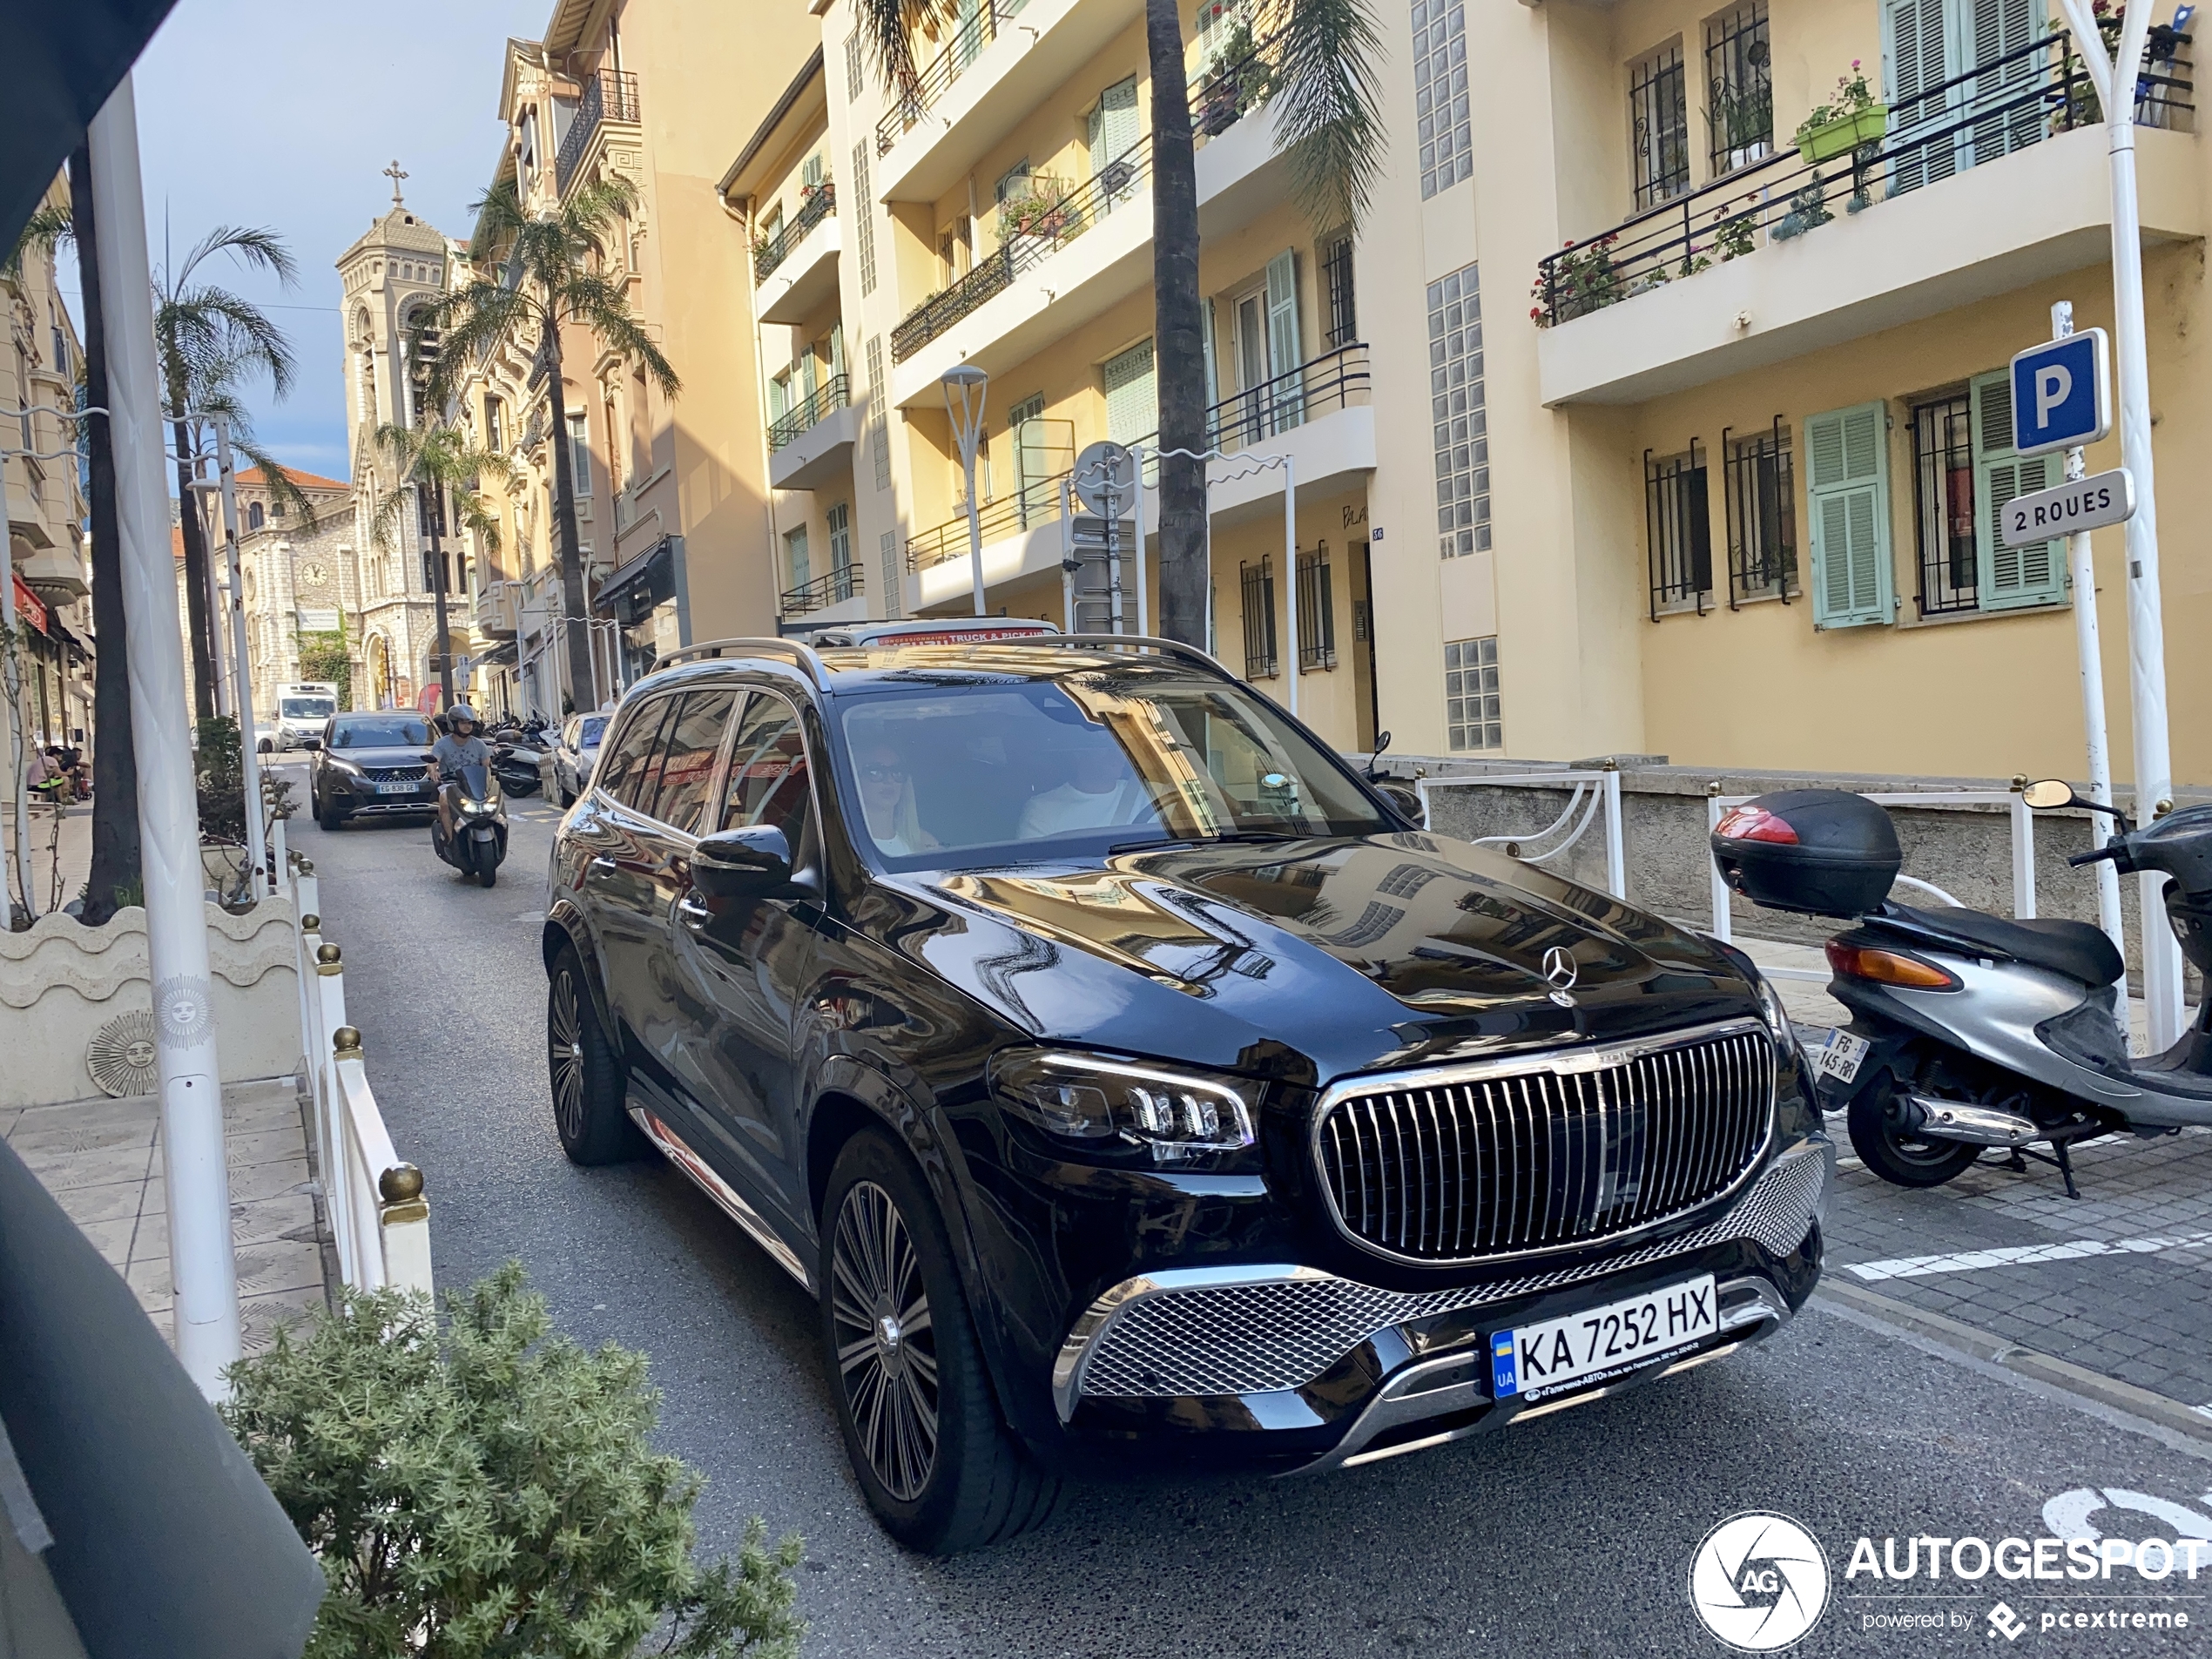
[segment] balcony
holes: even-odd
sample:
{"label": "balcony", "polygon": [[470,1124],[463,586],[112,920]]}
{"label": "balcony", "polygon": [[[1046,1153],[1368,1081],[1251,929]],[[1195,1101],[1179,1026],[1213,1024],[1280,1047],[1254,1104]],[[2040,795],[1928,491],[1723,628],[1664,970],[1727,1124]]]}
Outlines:
{"label": "balcony", "polygon": [[[1214,523],[1234,523],[1263,510],[1279,510],[1283,477],[1280,469],[1249,464],[1262,455],[1291,456],[1302,498],[1326,497],[1376,467],[1367,347],[1357,341],[1323,354],[1284,374],[1220,401],[1208,410],[1207,442],[1225,454],[1209,466],[1208,505]],[[979,514],[987,587],[1056,569],[1062,558],[1061,489],[1071,474],[1063,470],[983,505]],[[968,520],[963,513],[907,539],[907,566],[919,578],[918,606],[926,609],[969,591]],[[1157,462],[1147,458],[1146,534],[1157,531]],[[1150,435],[1136,442],[1149,449],[1156,441]]]}
{"label": "balcony", "polygon": [[637,77],[630,71],[602,71],[586,81],[578,105],[554,159],[556,193],[564,197],[581,169],[596,136],[607,122],[637,125],[641,119]]}
{"label": "balcony", "polygon": [[815,617],[815,626],[857,619],[866,617],[864,569],[856,563],[836,567],[804,584],[785,591],[779,596],[779,616],[786,621],[804,617]]}
{"label": "balcony", "polygon": [[[2094,93],[2066,36],[2056,34],[1892,107],[1886,138],[1831,161],[1809,165],[1791,148],[1542,260],[1534,292],[1541,400],[1547,405],[1636,402],[1854,340],[2103,261],[2109,257],[2109,201],[2105,140]],[[2168,34],[2139,96],[2138,161],[2144,239],[2155,242],[2201,238],[2205,213],[2196,187],[2188,41]]]}
{"label": "balcony", "polygon": [[756,239],[753,251],[756,314],[762,322],[797,326],[836,297],[840,238],[832,183],[809,186],[799,212],[772,237]]}
{"label": "balcony", "polygon": [[769,478],[772,489],[793,490],[812,489],[830,482],[849,468],[850,450],[858,433],[858,412],[850,404],[849,376],[839,374],[771,426],[767,436],[770,448]]}

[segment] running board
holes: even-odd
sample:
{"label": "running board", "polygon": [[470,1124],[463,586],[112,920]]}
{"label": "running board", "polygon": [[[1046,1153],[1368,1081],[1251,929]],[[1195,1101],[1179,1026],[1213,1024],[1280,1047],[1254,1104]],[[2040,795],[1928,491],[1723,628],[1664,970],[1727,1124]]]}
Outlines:
{"label": "running board", "polygon": [[631,1102],[626,1105],[630,1116],[656,1148],[734,1220],[761,1249],[812,1295],[815,1290],[809,1273],[795,1251],[744,1198],[734,1190],[655,1113]]}

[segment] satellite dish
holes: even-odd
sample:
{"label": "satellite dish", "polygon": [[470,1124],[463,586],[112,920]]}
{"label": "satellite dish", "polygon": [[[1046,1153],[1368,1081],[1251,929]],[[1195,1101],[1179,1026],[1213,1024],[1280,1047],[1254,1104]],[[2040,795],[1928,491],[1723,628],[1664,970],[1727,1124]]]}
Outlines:
{"label": "satellite dish", "polygon": [[1116,518],[1124,515],[1132,501],[1136,478],[1132,455],[1127,447],[1111,441],[1098,441],[1085,448],[1076,458],[1073,477],[1074,494],[1092,514]]}

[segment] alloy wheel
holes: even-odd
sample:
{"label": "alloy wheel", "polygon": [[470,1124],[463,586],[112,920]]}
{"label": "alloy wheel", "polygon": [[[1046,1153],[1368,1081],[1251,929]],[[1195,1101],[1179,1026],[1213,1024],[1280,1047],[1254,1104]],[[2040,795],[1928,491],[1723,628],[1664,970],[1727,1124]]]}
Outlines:
{"label": "alloy wheel", "polygon": [[572,1143],[583,1141],[585,1131],[585,1083],[581,1012],[577,989],[573,975],[564,968],[555,974],[550,989],[548,1024],[548,1043],[555,1111],[561,1130]]}
{"label": "alloy wheel", "polygon": [[930,1308],[914,1238],[888,1190],[864,1179],[847,1190],[840,1209],[832,1245],[832,1315],[838,1364],[855,1430],[870,1468],[894,1500],[911,1503],[924,1490],[934,1467],[938,1445],[939,1375]]}

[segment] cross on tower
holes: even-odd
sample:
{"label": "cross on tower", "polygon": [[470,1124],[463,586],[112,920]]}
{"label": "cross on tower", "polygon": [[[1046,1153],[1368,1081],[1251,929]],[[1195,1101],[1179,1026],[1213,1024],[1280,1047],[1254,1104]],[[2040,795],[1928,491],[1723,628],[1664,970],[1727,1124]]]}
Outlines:
{"label": "cross on tower", "polygon": [[401,206],[401,181],[412,175],[401,169],[395,158],[388,168],[381,171],[393,180],[393,199],[395,208]]}

